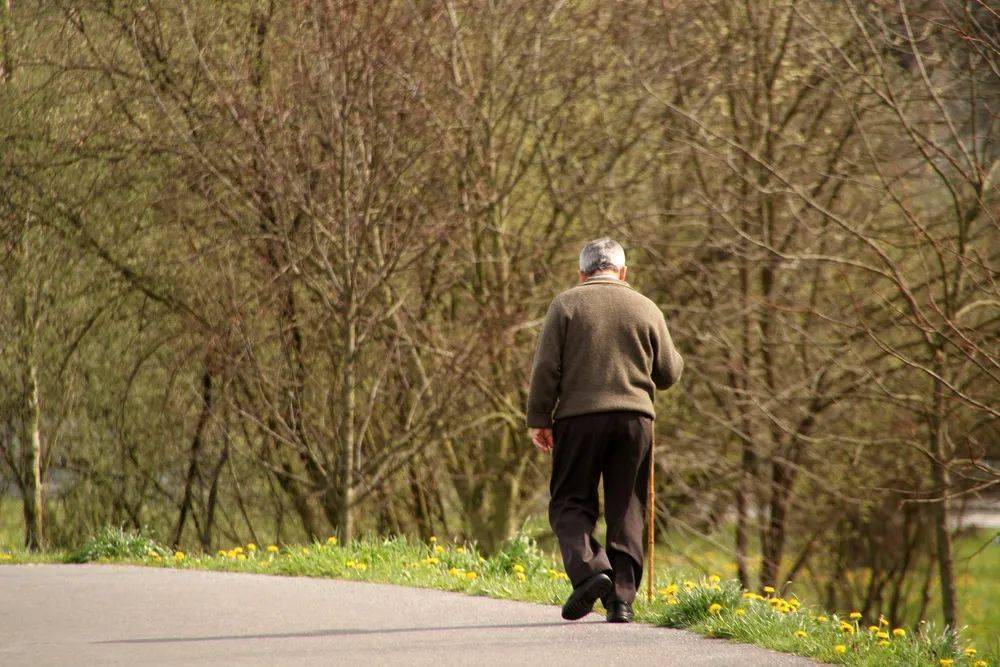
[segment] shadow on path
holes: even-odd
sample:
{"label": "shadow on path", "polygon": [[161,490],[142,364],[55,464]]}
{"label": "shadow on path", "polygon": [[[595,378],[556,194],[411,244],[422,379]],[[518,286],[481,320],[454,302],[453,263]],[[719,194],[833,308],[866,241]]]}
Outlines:
{"label": "shadow on path", "polygon": [[534,628],[560,626],[569,627],[583,625],[606,624],[604,620],[577,622],[556,622],[521,624],[504,624],[416,627],[368,629],[333,629],[299,632],[241,635],[229,635],[190,637],[160,637],[135,639],[107,640],[93,643],[98,644],[148,644],[182,642],[203,642],[237,640],[309,638],[362,635],[465,630],[481,630],[485,629],[498,630],[520,630]]}

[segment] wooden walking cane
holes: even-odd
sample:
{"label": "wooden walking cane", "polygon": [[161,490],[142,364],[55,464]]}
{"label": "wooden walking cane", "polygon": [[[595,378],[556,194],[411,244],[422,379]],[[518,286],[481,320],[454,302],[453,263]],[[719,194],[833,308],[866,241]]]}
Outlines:
{"label": "wooden walking cane", "polygon": [[647,548],[646,548],[648,564],[647,593],[647,602],[652,602],[654,585],[654,518],[655,514],[654,467],[655,432],[655,420],[651,427],[651,438],[649,460],[649,478],[647,494]]}

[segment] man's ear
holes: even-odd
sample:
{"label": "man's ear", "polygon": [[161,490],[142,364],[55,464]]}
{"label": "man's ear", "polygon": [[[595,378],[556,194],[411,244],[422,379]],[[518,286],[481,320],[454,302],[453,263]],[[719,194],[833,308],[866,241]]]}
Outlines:
{"label": "man's ear", "polygon": [[582,283],[586,280],[587,277],[586,274],[581,271],[582,272],[578,272],[579,278],[579,282]]}
{"label": "man's ear", "polygon": [[618,278],[622,281],[626,281],[627,270],[628,266],[624,266],[620,269],[619,274]]}

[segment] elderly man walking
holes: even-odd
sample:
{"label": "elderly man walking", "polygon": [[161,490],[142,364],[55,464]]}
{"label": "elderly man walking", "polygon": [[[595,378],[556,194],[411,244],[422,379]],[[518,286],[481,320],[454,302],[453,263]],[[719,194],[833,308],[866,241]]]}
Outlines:
{"label": "elderly man walking", "polygon": [[[535,352],[527,405],[527,421],[533,443],[544,452],[552,452],[549,516],[573,590],[562,609],[563,618],[574,621],[588,615],[598,598],[604,603],[608,622],[631,622],[632,606],[643,571],[643,531],[653,430],[655,389],[664,390],[679,381],[684,361],[675,348],[660,308],[625,282],[627,271],[622,246],[604,237],[586,244],[579,256],[579,284],[557,296],[549,306]],[[598,516],[598,482],[603,477],[608,547],[604,548],[592,535]]]}

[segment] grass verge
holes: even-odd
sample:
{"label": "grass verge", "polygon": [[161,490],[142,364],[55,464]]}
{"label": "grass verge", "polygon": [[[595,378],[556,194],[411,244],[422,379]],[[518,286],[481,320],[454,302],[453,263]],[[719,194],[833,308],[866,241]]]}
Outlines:
{"label": "grass verge", "polygon": [[[75,552],[40,557],[20,552],[0,553],[0,562],[111,562],[163,567],[333,578],[397,584],[554,605],[561,604],[572,589],[564,572],[525,535],[509,540],[500,552],[486,559],[472,544],[444,544],[433,538],[428,544],[403,537],[367,538],[343,545],[333,538],[306,546],[246,544],[209,554],[171,552],[147,536],[108,528]],[[858,613],[833,614],[802,606],[796,598],[782,599],[766,588],[759,593],[740,590],[738,582],[711,575],[695,579],[662,579],[654,601],[648,604],[643,593],[635,604],[636,620],[697,632],[710,637],[724,638],[837,664],[851,665],[1000,667],[997,655],[979,655],[974,648],[925,622],[915,632],[893,626],[888,619],[862,619]]]}

